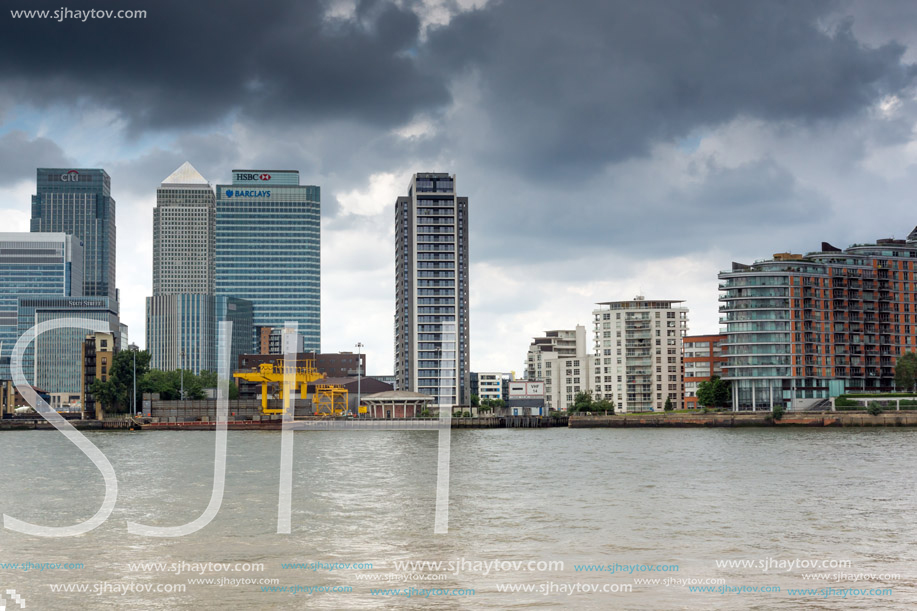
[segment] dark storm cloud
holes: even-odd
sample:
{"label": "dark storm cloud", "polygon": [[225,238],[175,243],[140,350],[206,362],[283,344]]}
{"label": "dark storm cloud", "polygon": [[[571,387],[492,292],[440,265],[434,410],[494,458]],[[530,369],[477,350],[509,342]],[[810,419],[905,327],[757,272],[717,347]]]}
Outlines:
{"label": "dark storm cloud", "polygon": [[[68,9],[146,9],[147,19],[100,19],[56,21],[52,19],[13,19],[5,13],[4,34],[0,39],[0,88],[14,87],[21,98],[35,105],[81,102],[116,109],[127,118],[132,129],[191,126],[212,123],[235,111],[252,120],[308,119],[347,119],[386,126],[403,123],[417,111],[449,102],[443,75],[431,77],[420,72],[410,52],[417,44],[420,23],[414,13],[384,2],[360,1],[355,19],[328,21],[323,3],[286,0],[263,3],[240,0],[221,2],[193,2],[170,0],[125,3],[93,0],[84,6],[68,3]],[[23,9],[61,9],[56,2],[23,2]]]}
{"label": "dark storm cloud", "polygon": [[806,123],[836,119],[856,113],[890,93],[896,93],[914,83],[915,67],[901,64],[904,47],[895,43],[867,49],[853,37],[848,20],[827,33],[820,26],[837,6],[826,2],[741,2],[714,0],[683,2],[561,2],[534,0],[495,2],[483,9],[459,15],[446,26],[430,33],[425,60],[440,70],[474,73],[495,136],[491,159],[511,159],[527,174],[551,178],[569,174],[578,178],[601,165],[644,154],[654,142],[679,140],[698,127],[717,125],[740,116]]}
{"label": "dark storm cloud", "polygon": [[35,179],[37,167],[68,167],[73,163],[56,143],[44,137],[38,137],[31,139],[23,131],[12,131],[0,137],[0,186],[6,186],[27,179]]}
{"label": "dark storm cloud", "polygon": [[[646,182],[652,180],[653,170],[644,170],[633,178],[626,169],[581,186],[573,195],[561,185],[534,192],[521,183],[505,183],[502,208],[476,206],[470,212],[471,229],[484,239],[477,240],[471,261],[539,262],[580,260],[585,256],[606,257],[609,252],[618,252],[623,257],[650,260],[664,254],[685,255],[704,252],[714,245],[727,250],[788,248],[824,224],[824,213],[831,208],[825,197],[801,184],[789,170],[772,159],[762,159],[726,168],[714,159],[705,159],[692,180],[684,180],[673,167],[666,186],[650,190]],[[497,176],[483,174],[474,181],[490,184],[501,179]],[[512,217],[507,232],[506,209],[521,211]],[[592,274],[595,270],[588,266],[568,274]],[[472,195],[472,204],[480,200]]]}

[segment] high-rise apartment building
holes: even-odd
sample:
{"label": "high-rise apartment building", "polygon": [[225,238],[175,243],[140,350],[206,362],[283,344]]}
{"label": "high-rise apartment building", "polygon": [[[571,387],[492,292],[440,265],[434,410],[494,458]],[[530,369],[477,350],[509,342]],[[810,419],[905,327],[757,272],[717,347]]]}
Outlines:
{"label": "high-rise apartment building", "polygon": [[435,405],[457,405],[470,403],[469,357],[468,198],[457,196],[455,176],[444,173],[418,173],[412,177],[407,196],[396,200],[396,269],[395,366],[396,388],[435,396]]}
{"label": "high-rise apartment building", "polygon": [[724,379],[730,380],[733,392],[733,409],[771,409],[778,404],[792,410],[818,406],[831,397],[847,392],[884,392],[894,390],[894,363],[903,353],[917,349],[917,228],[905,239],[880,239],[874,244],[856,245],[843,250],[823,242],[820,251],[806,254],[778,253],[771,259],[748,265],[733,262],[732,269],[720,272],[722,307],[727,337]]}
{"label": "high-rise apartment building", "polygon": [[597,303],[598,308],[593,310],[595,359],[594,367],[595,399],[606,399],[615,403],[619,411],[630,412],[662,411],[668,398],[675,409],[683,409],[683,339],[687,330],[687,308],[677,305],[684,302],[675,300],[647,300],[641,295],[632,300]]}
{"label": "high-rise apartment building", "polygon": [[320,301],[320,187],[299,184],[299,172],[287,170],[233,170],[232,185],[217,185],[216,216],[216,295],[238,297],[252,302],[255,331],[253,346],[260,327],[284,327],[288,321],[296,321],[307,351],[320,351],[321,306]]}
{"label": "high-rise apartment building", "polygon": [[89,297],[107,297],[117,310],[116,271],[116,202],[111,196],[110,176],[102,169],[37,168],[37,193],[32,198],[30,231],[35,232],[58,232],[70,234],[82,241],[84,253],[82,294]]}
{"label": "high-rise apartment building", "polygon": [[62,233],[23,233],[0,233],[0,380],[11,380],[10,357],[14,346],[19,337],[19,300],[23,298],[50,297],[81,297],[83,288],[83,254],[82,243],[78,238]]}

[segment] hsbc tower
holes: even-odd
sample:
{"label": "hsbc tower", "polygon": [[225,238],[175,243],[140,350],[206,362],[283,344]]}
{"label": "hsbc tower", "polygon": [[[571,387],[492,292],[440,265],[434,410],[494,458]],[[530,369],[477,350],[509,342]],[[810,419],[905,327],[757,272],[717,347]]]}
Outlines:
{"label": "hsbc tower", "polygon": [[216,201],[215,291],[217,296],[239,297],[253,302],[253,321],[256,332],[262,327],[282,327],[286,321],[297,321],[306,351],[320,351],[320,207],[320,186],[300,185],[299,172],[294,170],[236,170],[232,171],[232,185],[217,185]]}

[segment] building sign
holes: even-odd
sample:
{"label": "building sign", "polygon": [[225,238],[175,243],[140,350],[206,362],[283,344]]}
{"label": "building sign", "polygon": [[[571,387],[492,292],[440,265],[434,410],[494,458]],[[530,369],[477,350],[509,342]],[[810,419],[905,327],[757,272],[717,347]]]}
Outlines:
{"label": "building sign", "polygon": [[266,171],[264,170],[237,170],[232,173],[233,185],[240,185],[266,186],[275,185],[299,185],[299,171],[281,170]]}
{"label": "building sign", "polygon": [[81,174],[76,170],[68,170],[61,173],[51,173],[47,174],[47,180],[53,182],[92,182],[94,177],[90,174]]}
{"label": "building sign", "polygon": [[512,381],[509,388],[509,395],[510,399],[540,399],[544,398],[544,382]]}
{"label": "building sign", "polygon": [[267,198],[271,196],[271,190],[249,190],[229,189],[225,189],[224,194],[226,198],[240,197],[249,198],[259,198],[263,197]]}
{"label": "building sign", "polygon": [[103,301],[91,300],[70,300],[66,303],[68,307],[77,308],[99,308],[106,307],[106,305]]}

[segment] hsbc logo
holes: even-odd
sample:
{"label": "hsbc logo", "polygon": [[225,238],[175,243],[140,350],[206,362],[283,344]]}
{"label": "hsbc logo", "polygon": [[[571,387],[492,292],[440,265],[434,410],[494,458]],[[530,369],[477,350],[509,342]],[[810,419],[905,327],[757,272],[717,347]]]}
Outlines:
{"label": "hsbc logo", "polygon": [[271,174],[267,173],[234,173],[234,180],[239,181],[270,181],[272,178]]}
{"label": "hsbc logo", "polygon": [[79,182],[79,172],[75,170],[71,170],[66,173],[60,175],[60,180],[63,182]]}

